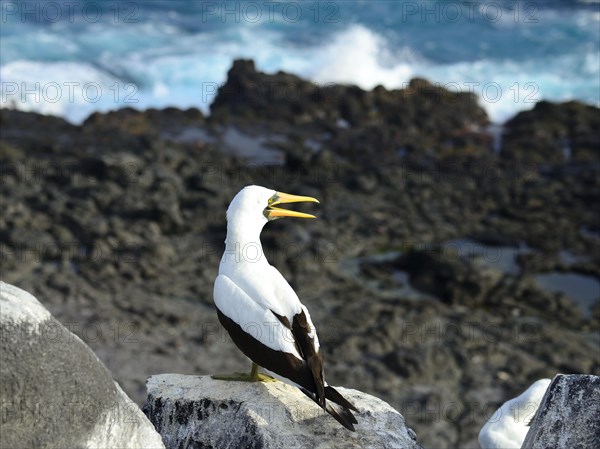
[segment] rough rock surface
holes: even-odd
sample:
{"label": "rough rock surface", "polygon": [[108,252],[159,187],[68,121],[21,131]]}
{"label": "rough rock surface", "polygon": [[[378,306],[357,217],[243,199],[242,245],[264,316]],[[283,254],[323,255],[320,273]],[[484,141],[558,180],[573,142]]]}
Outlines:
{"label": "rough rock surface", "polygon": [[435,153],[449,155],[458,152],[469,154],[482,153],[492,148],[492,136],[483,129],[488,123],[487,113],[477,103],[477,98],[473,93],[451,91],[422,79],[413,79],[405,89],[388,90],[380,85],[369,92],[355,86],[327,84],[320,86],[291,74],[280,72],[273,75],[257,71],[252,60],[236,60],[229,72],[227,82],[220,89],[211,107],[211,119],[221,122],[233,121],[237,123],[249,122],[265,124],[272,130],[280,130],[293,124],[297,131],[309,127],[313,136],[326,133],[335,135],[334,149],[346,156],[360,159],[363,164],[372,165],[372,158],[363,148],[368,142],[377,143],[379,160],[394,158],[400,147],[409,155]]}
{"label": "rough rock surface", "polygon": [[542,401],[521,449],[569,448],[574,449],[584,449],[597,447],[600,436],[600,377],[593,375],[565,375],[559,374],[552,381]]}
{"label": "rough rock surface", "polygon": [[37,299],[23,290],[0,281],[0,398],[2,409],[2,420],[0,426],[0,448],[34,447],[39,448],[54,447],[113,448],[164,448],[160,437],[136,404],[131,401],[112,378],[109,372],[91,350],[76,336],[55,320]]}
{"label": "rough rock surface", "polygon": [[150,377],[147,384],[148,398],[144,410],[162,436],[167,449],[195,447],[275,449],[286,448],[353,448],[368,449],[390,448],[419,449],[414,432],[407,428],[403,417],[388,404],[374,397],[356,390],[335,387],[361,411],[355,414],[358,421],[355,432],[348,431],[296,388],[280,382],[257,383],[217,381],[208,376],[190,376],[174,374],[163,374]]}
{"label": "rough rock surface", "polygon": [[598,162],[600,158],[600,137],[597,131],[600,127],[600,110],[596,107],[573,101],[557,104],[546,101],[541,101],[531,110],[521,112],[506,123],[503,139],[503,156],[525,163],[560,163],[570,161],[574,161],[582,163]]}

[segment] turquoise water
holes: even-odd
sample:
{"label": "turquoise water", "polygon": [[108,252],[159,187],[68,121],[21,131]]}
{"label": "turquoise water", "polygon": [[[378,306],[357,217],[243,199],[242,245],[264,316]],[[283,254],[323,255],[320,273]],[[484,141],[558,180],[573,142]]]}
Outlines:
{"label": "turquoise water", "polygon": [[503,121],[517,111],[530,108],[538,99],[560,100],[578,99],[594,104],[600,104],[599,77],[600,6],[594,2],[440,2],[436,1],[251,2],[148,1],[128,2],[63,2],[43,1],[16,2],[0,1],[0,80],[2,88],[2,105],[64,116],[74,122],[81,122],[90,112],[128,106],[138,108],[175,106],[186,107],[195,106],[207,111],[234,58],[253,58],[259,69],[268,72],[286,70],[321,84],[333,82],[352,83],[368,89],[380,84],[392,89],[404,86],[412,77],[422,76],[453,90],[472,90],[480,95],[482,104],[495,121]]}
{"label": "turquoise water", "polygon": [[[535,251],[523,244],[516,246],[491,246],[482,244],[469,239],[458,239],[445,242],[441,247],[442,254],[446,257],[446,261],[451,262],[461,259],[466,260],[476,265],[490,267],[508,275],[515,276],[522,272],[516,258],[520,255]],[[393,287],[381,285],[380,281],[366,279],[361,272],[361,263],[367,263],[372,264],[392,262],[401,256],[401,252],[393,251],[387,253],[343,260],[340,265],[341,271],[354,280],[362,279],[366,286],[384,296],[412,299],[433,299],[430,295],[420,291],[412,286],[407,272],[399,270],[394,270],[391,277],[395,284]],[[571,298],[580,306],[584,316],[590,316],[591,310],[600,300],[600,281],[593,276],[574,273],[553,271],[536,275],[533,278],[540,288],[553,292],[560,292]],[[582,258],[567,251],[562,251],[559,256],[562,262],[568,265],[580,261]]]}
{"label": "turquoise water", "polygon": [[491,246],[482,244],[469,239],[458,239],[445,242],[443,245],[444,253],[449,260],[453,260],[459,257],[470,261],[474,263],[491,267],[507,274],[514,275],[519,274],[521,270],[516,258],[521,254],[532,252],[524,243],[519,246]]}
{"label": "turquoise water", "polygon": [[561,292],[573,299],[580,305],[586,316],[589,316],[590,309],[600,300],[600,282],[596,277],[574,273],[549,272],[536,276],[535,279],[540,286],[545,289],[554,292]]}

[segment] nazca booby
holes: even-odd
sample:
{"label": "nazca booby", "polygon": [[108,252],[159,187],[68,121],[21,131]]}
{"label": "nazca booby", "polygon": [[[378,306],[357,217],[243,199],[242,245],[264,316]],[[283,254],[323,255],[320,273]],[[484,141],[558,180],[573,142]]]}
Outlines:
{"label": "nazca booby", "polygon": [[276,207],[280,204],[298,202],[318,202],[316,198],[286,194],[258,186],[246,186],[234,197],[227,210],[227,227],[226,248],[220,263],[219,272],[214,285],[214,299],[219,320],[240,350],[253,361],[251,374],[218,375],[213,378],[224,380],[269,381],[274,378],[257,373],[259,365],[276,378],[299,388],[345,427],[352,431],[357,422],[351,410],[358,410],[336,390],[325,382],[323,371],[323,361],[318,338],[309,313],[287,281],[265,258],[260,240],[260,233],[268,221],[283,217],[316,218],[312,215]]}

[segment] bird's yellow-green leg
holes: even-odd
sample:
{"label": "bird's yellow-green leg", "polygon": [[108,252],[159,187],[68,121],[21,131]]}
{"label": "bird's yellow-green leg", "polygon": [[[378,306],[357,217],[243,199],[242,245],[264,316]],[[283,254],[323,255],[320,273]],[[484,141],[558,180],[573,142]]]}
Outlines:
{"label": "bird's yellow-green leg", "polygon": [[235,381],[258,382],[256,381],[266,382],[270,382],[277,381],[273,377],[266,375],[258,373],[258,366],[256,363],[252,363],[251,373],[240,373],[226,374],[212,375],[211,377],[216,380]]}

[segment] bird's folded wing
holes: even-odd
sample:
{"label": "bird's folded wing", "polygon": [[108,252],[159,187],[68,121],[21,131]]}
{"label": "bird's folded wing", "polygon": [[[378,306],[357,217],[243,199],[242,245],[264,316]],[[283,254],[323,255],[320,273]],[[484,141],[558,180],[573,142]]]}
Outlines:
{"label": "bird's folded wing", "polygon": [[291,320],[293,316],[301,311],[301,304],[295,292],[280,273],[273,266],[266,264],[255,264],[248,267],[252,269],[241,268],[223,267],[219,274],[226,276],[250,297],[251,300],[258,304],[264,309],[268,309],[279,315],[288,317]]}
{"label": "bird's folded wing", "polygon": [[302,305],[302,311],[293,317],[292,326],[292,330],[297,346],[300,350],[301,354],[306,361],[314,382],[314,393],[316,394],[317,402],[321,407],[325,408],[324,378],[323,375],[323,362],[315,330],[309,314],[306,308]]}
{"label": "bird's folded wing", "polygon": [[260,301],[255,300],[231,279],[222,274],[217,277],[214,287],[214,297],[215,303],[220,312],[240,326],[243,331],[256,339],[262,344],[272,349],[290,354],[302,360],[303,358],[297,349],[292,333],[273,313],[270,309],[263,306]]}

